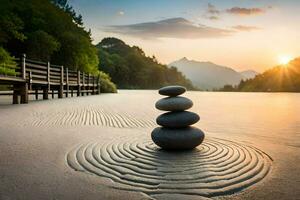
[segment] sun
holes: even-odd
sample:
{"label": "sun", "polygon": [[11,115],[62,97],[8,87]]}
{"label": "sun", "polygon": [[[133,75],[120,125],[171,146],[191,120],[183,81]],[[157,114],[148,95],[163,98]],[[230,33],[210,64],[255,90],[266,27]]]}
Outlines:
{"label": "sun", "polygon": [[280,55],[278,58],[279,64],[283,65],[287,65],[292,59],[292,56],[288,55]]}

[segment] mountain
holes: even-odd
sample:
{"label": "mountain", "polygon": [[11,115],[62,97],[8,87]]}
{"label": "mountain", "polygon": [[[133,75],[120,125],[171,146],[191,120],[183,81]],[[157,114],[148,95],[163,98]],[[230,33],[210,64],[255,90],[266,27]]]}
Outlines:
{"label": "mountain", "polygon": [[181,59],[173,62],[168,65],[169,67],[173,66],[183,73],[186,77],[192,81],[193,85],[201,89],[205,90],[209,90],[221,88],[225,85],[238,85],[241,80],[245,78],[243,75],[228,67],[218,65],[211,62],[202,62],[191,60],[186,59],[185,57]]}
{"label": "mountain", "polygon": [[259,74],[259,73],[253,70],[244,70],[246,71],[238,72],[245,78],[243,80],[251,79],[255,77],[255,76]]}
{"label": "mountain", "polygon": [[99,69],[107,73],[111,76],[113,82],[117,84],[118,88],[123,89],[156,89],[168,85],[182,85],[192,90],[195,89],[192,84],[190,80],[186,79],[186,77],[174,67],[173,68],[159,63],[154,56],[150,57],[146,56],[143,50],[136,46],[130,46],[121,40],[116,38],[105,38],[95,46],[98,50],[99,64]]}

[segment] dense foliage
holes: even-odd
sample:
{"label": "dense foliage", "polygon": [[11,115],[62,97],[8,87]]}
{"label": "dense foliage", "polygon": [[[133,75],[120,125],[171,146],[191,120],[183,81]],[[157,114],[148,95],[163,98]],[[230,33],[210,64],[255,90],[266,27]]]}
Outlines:
{"label": "dense foliage", "polygon": [[[65,66],[71,69],[84,71],[91,73],[98,73],[98,67],[99,61],[96,48],[92,44],[91,35],[90,31],[86,31],[83,25],[81,15],[77,15],[73,8],[67,2],[67,0],[0,0],[0,47],[2,47],[16,57],[20,57],[21,53],[26,53],[28,58],[43,61],[49,61],[52,63]],[[108,77],[105,81],[112,86]]]}
{"label": "dense foliage", "polygon": [[16,67],[16,63],[14,62],[13,57],[11,57],[7,51],[1,47],[0,48],[0,74],[3,75],[15,75],[16,73],[14,68]]}
{"label": "dense foliage", "polygon": [[120,40],[116,38],[105,38],[98,44],[96,46],[98,49],[99,54],[98,55],[101,61],[99,65],[99,69],[107,73],[112,77],[112,81],[117,84],[118,88],[147,89],[153,89],[158,88],[162,86],[167,85],[177,84],[185,86],[189,89],[194,89],[190,81],[185,78],[183,74],[173,67],[169,68],[165,65],[158,63],[155,57],[147,57],[143,51],[143,50],[136,46],[131,47]]}
{"label": "dense foliage", "polygon": [[82,70],[89,72],[97,72],[98,59],[95,47],[91,43],[90,33],[83,28],[82,24],[81,17],[77,16],[72,8],[66,4],[64,7],[58,5],[47,0],[20,0],[16,1],[6,0],[1,0],[0,9],[0,45],[6,49],[15,56],[20,56],[21,53],[26,53],[29,58],[39,60],[49,60],[56,64],[67,66],[70,68]]}
{"label": "dense foliage", "polygon": [[100,77],[100,83],[101,87],[100,87],[102,92],[107,93],[116,93],[117,91],[116,85],[111,81],[111,77],[107,74],[101,71],[98,72],[98,73]]}
{"label": "dense foliage", "polygon": [[300,57],[288,63],[290,64],[277,66],[258,75],[255,78],[244,81],[241,81],[239,85],[235,87],[231,86],[224,86],[223,91],[235,91],[258,92],[300,92]]}

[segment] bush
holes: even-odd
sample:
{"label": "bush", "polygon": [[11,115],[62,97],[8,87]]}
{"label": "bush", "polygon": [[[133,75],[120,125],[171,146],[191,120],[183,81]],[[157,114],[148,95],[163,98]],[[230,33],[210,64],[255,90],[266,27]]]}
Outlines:
{"label": "bush", "polygon": [[111,79],[109,75],[101,71],[98,72],[98,73],[100,77],[101,91],[103,93],[117,93],[117,89],[115,84],[111,81]]}
{"label": "bush", "polygon": [[1,47],[0,48],[0,75],[7,75],[12,76],[16,75],[15,68],[16,68],[16,64],[12,57],[10,55],[6,50]]}

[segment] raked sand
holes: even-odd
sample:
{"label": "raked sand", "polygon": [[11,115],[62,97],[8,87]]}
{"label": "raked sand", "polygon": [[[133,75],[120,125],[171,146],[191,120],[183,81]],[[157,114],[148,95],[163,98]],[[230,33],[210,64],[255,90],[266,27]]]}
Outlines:
{"label": "raked sand", "polygon": [[154,103],[161,98],[155,91],[120,91],[119,94],[104,94],[93,96],[48,100],[50,101],[33,101],[26,105],[5,105],[7,98],[1,96],[0,121],[0,199],[145,199],[299,199],[300,195],[300,159],[299,140],[300,130],[298,113],[300,109],[297,103],[300,97],[292,94],[275,94],[197,93],[190,92],[186,94],[194,103],[193,111],[198,113],[202,119],[195,125],[206,133],[205,141],[196,150],[181,152],[168,152],[160,150],[150,139],[150,133],[155,126],[155,119],[161,112],[154,109]]}

